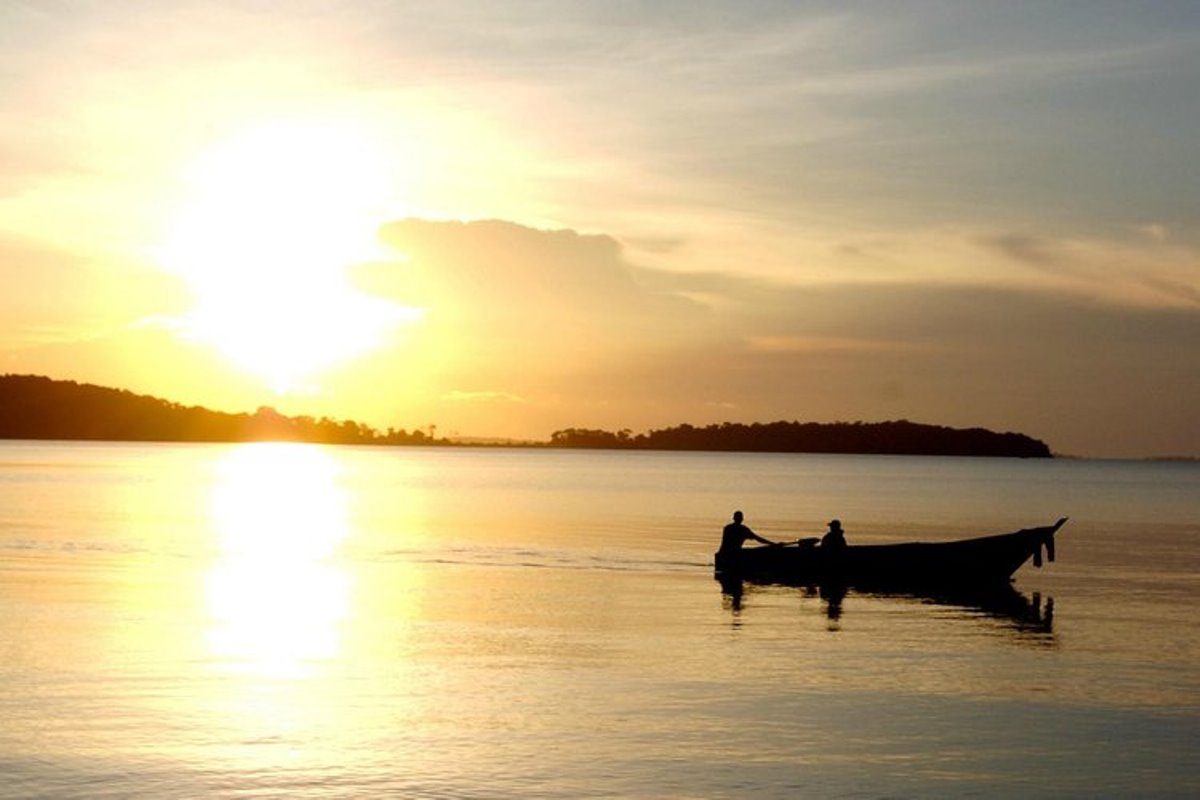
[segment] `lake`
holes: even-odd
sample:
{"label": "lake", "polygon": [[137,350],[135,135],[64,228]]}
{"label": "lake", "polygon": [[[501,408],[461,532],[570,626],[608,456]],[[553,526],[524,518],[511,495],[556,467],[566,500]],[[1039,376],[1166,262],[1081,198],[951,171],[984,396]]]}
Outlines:
{"label": "lake", "polygon": [[[287,444],[215,445],[0,442],[0,798],[391,797],[449,798],[1190,797],[1200,793],[1200,463],[527,450],[334,447]],[[1021,568],[1005,602],[991,605],[855,593],[833,599],[799,587],[749,587],[736,599],[712,579],[712,552],[734,508],[760,533],[779,540],[818,535],[838,516],[852,543],[971,537],[1070,520],[1058,535],[1057,562]]]}

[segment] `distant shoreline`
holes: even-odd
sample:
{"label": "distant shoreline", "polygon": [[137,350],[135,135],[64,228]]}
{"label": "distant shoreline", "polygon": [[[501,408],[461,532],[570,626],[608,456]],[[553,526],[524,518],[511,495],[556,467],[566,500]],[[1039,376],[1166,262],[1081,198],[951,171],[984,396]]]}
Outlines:
{"label": "distant shoreline", "polygon": [[[359,443],[350,445],[336,442],[316,442],[291,439],[190,440],[166,439],[123,439],[8,436],[0,435],[0,443],[121,444],[165,444],[225,445],[242,444],[307,444],[388,448],[424,448],[546,450],[581,452],[589,451],[639,453],[679,453],[684,452],[721,455],[804,455],[908,457],[937,457],[926,454],[854,453],[836,453],[789,451],[689,450],[643,448],[635,450],[628,448],[585,448],[553,447],[546,442],[513,440],[504,441],[451,438],[440,444],[411,444]],[[1095,462],[1183,464],[1200,464],[1200,457],[1181,456],[1088,456],[1054,453],[1049,458],[1040,460]],[[990,458],[983,456],[941,456],[947,458]]]}
{"label": "distant shoreline", "polygon": [[960,429],[904,421],[815,423],[811,422],[727,423],[698,427],[688,424],[636,434],[627,429],[616,432],[575,427],[554,432],[548,442],[515,441],[477,437],[460,440],[436,436],[436,428],[407,430],[390,428],[382,432],[357,421],[304,416],[288,417],[265,405],[253,413],[229,413],[181,404],[124,390],[30,375],[0,375],[0,439],[35,440],[188,443],[229,443],[273,441],[383,446],[411,446],[669,451],[1044,458],[1055,458],[1047,444],[1020,433],[998,433],[980,428]]}

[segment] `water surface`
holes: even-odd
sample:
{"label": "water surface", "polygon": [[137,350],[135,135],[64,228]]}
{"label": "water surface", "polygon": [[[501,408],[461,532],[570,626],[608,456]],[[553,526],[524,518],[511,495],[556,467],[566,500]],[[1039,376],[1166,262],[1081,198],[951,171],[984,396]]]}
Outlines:
{"label": "water surface", "polygon": [[[872,457],[323,447],[296,445],[147,445],[3,442],[0,453],[0,797],[393,796],[465,798],[669,797],[1194,796],[1200,789],[1196,748],[1200,702],[1200,627],[1195,612],[1200,579],[1200,469],[1196,464]],[[984,604],[949,598],[849,594],[839,599],[792,587],[750,587],[734,599],[711,578],[711,557],[721,526],[736,507],[767,537],[817,536],[831,516],[843,519],[851,542],[954,538],[1046,524],[1067,515],[1055,564],[1021,569],[1011,594]]]}

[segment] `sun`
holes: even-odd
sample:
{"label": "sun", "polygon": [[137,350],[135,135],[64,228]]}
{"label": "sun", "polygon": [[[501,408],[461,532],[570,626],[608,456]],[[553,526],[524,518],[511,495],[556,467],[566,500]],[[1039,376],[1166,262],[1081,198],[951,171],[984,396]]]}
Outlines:
{"label": "sun", "polygon": [[377,256],[376,226],[382,221],[389,174],[381,146],[363,129],[342,123],[286,120],[249,127],[198,157],[186,170],[187,197],[159,254],[162,265],[186,279],[196,301],[184,324],[188,334],[215,347],[239,367],[260,377],[278,391],[286,391],[314,374],[377,346],[392,329],[419,316],[420,311],[361,293],[348,282],[346,270],[353,263]]}

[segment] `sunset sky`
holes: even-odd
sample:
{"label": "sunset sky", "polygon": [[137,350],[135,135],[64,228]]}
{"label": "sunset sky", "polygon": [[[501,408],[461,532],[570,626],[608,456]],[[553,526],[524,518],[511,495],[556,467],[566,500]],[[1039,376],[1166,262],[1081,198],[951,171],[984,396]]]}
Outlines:
{"label": "sunset sky", "polygon": [[655,2],[21,2],[0,0],[0,371],[85,381],[234,412],[269,404],[284,412],[354,418],[382,428],[437,426],[438,434],[543,439],[565,426],[643,430],[689,422],[905,420],[1029,433],[1061,453],[1097,456],[1200,456],[1200,4],[1144,2]]}

